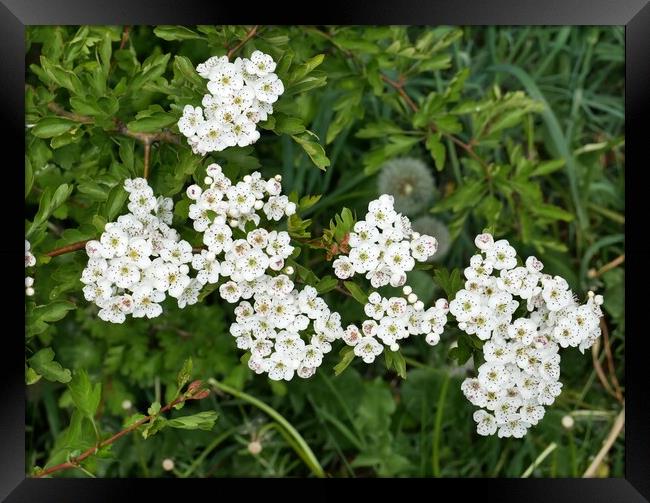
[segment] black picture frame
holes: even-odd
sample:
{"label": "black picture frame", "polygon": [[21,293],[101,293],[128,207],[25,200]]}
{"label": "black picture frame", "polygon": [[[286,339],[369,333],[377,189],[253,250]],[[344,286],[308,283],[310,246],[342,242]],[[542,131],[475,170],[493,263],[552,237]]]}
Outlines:
{"label": "black picture frame", "polygon": [[[45,24],[290,24],[539,25],[624,25],[626,37],[626,163],[633,167],[626,179],[626,244],[628,289],[642,293],[627,296],[626,386],[625,479],[425,479],[401,482],[423,484],[424,497],[466,497],[469,489],[496,501],[638,502],[650,500],[650,406],[643,341],[648,335],[641,329],[635,331],[635,322],[646,310],[642,287],[648,284],[644,276],[633,271],[644,271],[643,262],[650,252],[642,231],[629,231],[637,226],[643,227],[643,170],[647,169],[644,157],[644,119],[650,115],[650,5],[647,0],[537,0],[375,1],[371,3],[330,1],[321,5],[285,6],[275,3],[260,5],[230,2],[175,1],[167,0],[146,3],[123,0],[0,0],[0,20],[2,39],[0,46],[0,77],[3,153],[10,154],[12,161],[5,161],[5,176],[14,176],[21,184],[24,149],[24,29],[26,25]],[[89,501],[109,501],[152,498],[156,490],[162,489],[166,495],[161,501],[171,500],[176,489],[182,490],[186,498],[220,487],[211,497],[226,496],[224,483],[231,487],[231,482],[221,479],[209,489],[210,480],[189,480],[173,486],[169,479],[28,479],[25,474],[25,397],[24,368],[20,364],[20,328],[13,330],[4,331],[2,367],[2,409],[0,413],[0,496],[10,502]],[[8,283],[21,282],[19,263],[21,221],[11,215],[22,203],[20,191],[13,190],[18,205],[6,198],[1,202],[8,220],[15,220],[12,239],[0,240],[0,257],[17,261],[17,266],[6,271]],[[324,499],[330,492],[337,498],[354,488],[351,482],[330,481],[317,488],[304,486],[323,482],[305,480],[300,482],[303,499]],[[3,305],[7,322],[21,312],[20,296],[8,294]],[[247,498],[257,490],[268,491],[267,485],[282,482],[272,480],[241,484]],[[357,481],[363,492],[385,491],[384,481]],[[20,286],[14,285],[7,289],[20,291]]]}

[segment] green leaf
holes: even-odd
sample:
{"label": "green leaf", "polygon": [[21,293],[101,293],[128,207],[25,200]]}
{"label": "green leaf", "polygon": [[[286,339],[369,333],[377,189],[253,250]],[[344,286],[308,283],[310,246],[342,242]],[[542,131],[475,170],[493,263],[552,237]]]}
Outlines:
{"label": "green leaf", "polygon": [[121,183],[112,188],[108,195],[104,208],[103,215],[106,217],[107,221],[113,221],[120,212],[128,196],[128,194]]}
{"label": "green leaf", "polygon": [[72,380],[69,385],[70,395],[73,402],[78,409],[89,419],[93,420],[100,402],[101,396],[101,383],[92,384],[85,370],[74,371],[75,373]]}
{"label": "green leaf", "polygon": [[47,187],[42,193],[39,204],[39,208],[29,229],[26,237],[28,237],[46,223],[51,214],[72,194],[73,186],[66,184],[60,184],[55,191],[51,187]]}
{"label": "green leaf", "polygon": [[25,160],[25,197],[27,197],[31,191],[34,181],[34,175],[31,163],[28,157],[26,155]]}
{"label": "green leaf", "polygon": [[177,122],[178,118],[176,115],[165,112],[155,112],[148,116],[143,117],[127,123],[127,128],[133,132],[140,132],[144,133],[157,131],[163,128],[171,125]]}
{"label": "green leaf", "polygon": [[326,155],[323,146],[315,140],[319,139],[312,133],[308,131],[299,135],[292,135],[292,138],[300,145],[310,158],[315,165],[322,170],[324,170],[330,165],[330,161]]}
{"label": "green leaf", "polygon": [[384,355],[386,367],[395,371],[401,378],[405,379],[407,378],[406,369],[406,363],[403,356],[399,350],[397,351],[385,350]]}
{"label": "green leaf", "polygon": [[334,371],[336,376],[340,375],[350,364],[353,360],[355,356],[352,347],[348,346],[345,346],[340,350],[339,355],[341,356],[341,360],[334,366]]}
{"label": "green leaf", "polygon": [[168,41],[185,40],[204,40],[205,37],[184,26],[175,25],[158,25],[154,30],[154,34],[158,37]]}
{"label": "green leaf", "polygon": [[167,421],[167,426],[179,429],[194,430],[198,429],[208,431],[212,430],[215,422],[219,415],[214,411],[205,411],[193,415],[176,418]]}
{"label": "green leaf", "polygon": [[310,73],[318,66],[323,62],[324,58],[324,54],[320,54],[311,58],[304,63],[298,66],[291,74],[289,78],[289,86],[296,83],[305,77]]}
{"label": "green leaf", "polygon": [[436,269],[434,272],[434,281],[445,291],[448,300],[452,300],[455,296],[457,292],[463,288],[464,282],[461,274],[460,269],[455,269],[450,272],[447,268],[442,267]]}
{"label": "green leaf", "polygon": [[549,204],[541,203],[533,204],[529,206],[530,211],[537,216],[554,220],[572,221],[574,218],[573,214],[559,207]]}
{"label": "green leaf", "polygon": [[446,149],[440,138],[440,134],[431,134],[427,137],[426,144],[426,148],[430,151],[435,163],[436,167],[438,171],[442,171],[444,168],[446,157]]}
{"label": "green leaf", "polygon": [[351,294],[353,298],[363,306],[368,303],[368,297],[366,293],[355,283],[351,281],[343,281],[346,288]]}
{"label": "green leaf", "polygon": [[31,130],[33,135],[40,138],[51,138],[62,135],[74,127],[77,123],[71,120],[61,117],[56,117],[52,116],[50,117],[45,117],[39,120]]}
{"label": "green leaf", "polygon": [[190,357],[185,360],[182,368],[179,372],[177,376],[177,382],[178,390],[180,391],[186,383],[190,380],[192,373],[193,365],[192,358]]}
{"label": "green leaf", "polygon": [[31,368],[50,381],[57,381],[63,383],[68,383],[71,379],[71,373],[69,369],[65,369],[58,362],[54,361],[55,352],[50,348],[43,348],[31,357],[28,361]]}
{"label": "green leaf", "polygon": [[316,284],[315,288],[319,294],[323,294],[328,292],[334,289],[338,284],[338,279],[331,276],[326,275]]}
{"label": "green leaf", "polygon": [[562,168],[567,162],[563,159],[557,159],[539,163],[534,169],[529,176],[544,176],[552,173]]}

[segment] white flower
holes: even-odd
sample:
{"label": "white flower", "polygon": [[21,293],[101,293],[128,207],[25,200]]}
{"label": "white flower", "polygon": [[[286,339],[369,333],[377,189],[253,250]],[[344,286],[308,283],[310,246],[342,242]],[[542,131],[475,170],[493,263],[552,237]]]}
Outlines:
{"label": "white flower", "polygon": [[274,71],[276,67],[276,64],[271,56],[263,53],[257,50],[252,53],[249,61],[245,61],[245,68],[248,73],[261,77]]}
{"label": "white flower", "polygon": [[159,316],[162,312],[162,308],[159,303],[163,301],[166,294],[154,289],[150,286],[145,284],[140,286],[134,290],[133,295],[134,306],[133,309],[133,317],[138,318],[144,317],[151,318]]}
{"label": "white flower", "polygon": [[208,89],[213,95],[223,97],[241,89],[244,85],[243,77],[234,64],[226,62],[222,62],[221,64],[212,68],[209,74],[209,81],[207,85]]}
{"label": "white flower", "polygon": [[228,281],[220,286],[219,291],[221,297],[225,300],[230,303],[234,303],[238,301],[241,295],[240,287],[233,281]]}
{"label": "white flower", "polygon": [[526,434],[527,430],[530,426],[530,424],[522,419],[519,414],[513,414],[509,420],[505,423],[499,426],[498,435],[500,438],[505,437],[509,437],[522,438]]}
{"label": "white flower", "polygon": [[36,259],[35,256],[31,253],[30,248],[31,250],[31,245],[29,241],[25,239],[25,268],[29,267],[33,267],[36,263]]}
{"label": "white flower", "polygon": [[383,350],[383,346],[379,343],[372,337],[362,337],[354,347],[354,354],[358,357],[362,358],[365,363],[372,363],[375,359]]}
{"label": "white flower", "polygon": [[517,263],[516,260],[516,250],[511,246],[509,244],[507,240],[499,240],[494,243],[494,245],[487,249],[485,253],[488,260],[492,262],[494,268],[498,270],[507,269],[511,269],[515,267]]}
{"label": "white flower", "polygon": [[364,273],[377,267],[380,250],[377,246],[369,244],[365,244],[355,248],[352,248],[349,254],[349,259],[356,273]]}
{"label": "white flower", "polygon": [[477,425],[477,432],[479,435],[486,436],[493,435],[497,429],[497,425],[494,416],[488,413],[483,410],[478,410],[473,414],[473,418]]}
{"label": "white flower", "polygon": [[348,257],[344,256],[340,256],[333,262],[333,266],[335,274],[338,278],[343,279],[347,279],[351,277],[355,273],[353,264]]}
{"label": "white flower", "polygon": [[476,236],[475,240],[475,244],[480,250],[485,251],[489,250],[494,244],[494,240],[491,234],[485,233],[484,234],[480,234]]}
{"label": "white flower", "polygon": [[284,86],[282,82],[276,74],[270,73],[261,77],[255,82],[253,84],[253,89],[255,93],[255,96],[259,101],[272,104],[276,102],[279,96],[284,93]]}
{"label": "white flower", "polygon": [[205,121],[201,107],[194,107],[191,105],[186,105],[183,110],[183,114],[178,122],[178,126],[181,133],[187,137],[193,136],[198,133],[200,127]]}
{"label": "white flower", "polygon": [[438,248],[438,242],[434,237],[423,235],[411,242],[411,251],[413,258],[422,262],[427,260],[427,259],[435,254]]}

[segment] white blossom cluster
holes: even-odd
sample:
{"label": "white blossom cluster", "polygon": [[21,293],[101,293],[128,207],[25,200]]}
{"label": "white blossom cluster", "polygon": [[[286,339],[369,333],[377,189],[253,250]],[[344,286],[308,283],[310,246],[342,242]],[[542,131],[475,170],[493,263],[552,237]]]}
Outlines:
{"label": "white blossom cluster", "polygon": [[89,260],[80,280],[85,284],[83,291],[86,300],[94,302],[100,309],[99,316],[102,320],[114,323],[123,323],[128,314],[136,318],[154,318],[162,313],[161,303],[168,295],[176,299],[180,308],[196,303],[202,285],[198,278],[189,278],[189,265],[194,259],[191,245],[180,237],[177,231],[171,227],[173,204],[171,198],[155,197],[153,191],[144,178],[125,180],[124,187],[129,194],[128,214],[122,215],[114,222],[107,223],[99,240],[91,240],[85,245]]}
{"label": "white blossom cluster", "polygon": [[274,72],[276,65],[271,56],[255,50],[250,58],[239,58],[230,63],[227,56],[212,57],[197,66],[196,70],[200,76],[208,80],[207,87],[209,93],[204,95],[201,106],[185,105],[182,116],[178,122],[179,131],[185,135],[194,153],[203,155],[213,151],[221,151],[228,147],[235,146],[243,147],[255,143],[261,136],[255,125],[273,113],[273,104],[284,91],[284,85]]}
{"label": "white blossom cluster", "polygon": [[366,363],[372,363],[377,356],[382,353],[384,345],[389,347],[391,351],[398,351],[400,346],[397,342],[412,335],[424,335],[427,343],[433,346],[438,343],[447,321],[448,304],[445,299],[437,300],[434,307],[426,309],[422,301],[418,300],[417,296],[409,286],[405,286],[403,292],[406,297],[383,297],[377,292],[371,293],[364,308],[365,313],[369,318],[362,323],[361,331],[354,325],[348,326],[343,339],[347,344],[354,347],[354,353]]}
{"label": "white blossom cluster", "polygon": [[[245,176],[243,180],[233,185],[230,179],[223,174],[222,169],[217,163],[207,166],[206,189],[194,184],[187,188],[188,197],[194,201],[189,208],[189,216],[193,221],[193,228],[203,234],[203,243],[207,247],[195,261],[195,266],[203,283],[216,283],[220,275],[231,279],[220,287],[221,297],[234,304],[241,296],[244,282],[252,282],[263,276],[268,270],[279,271],[284,268],[285,261],[295,249],[290,244],[289,234],[285,231],[269,231],[262,227],[257,227],[261,221],[260,212],[271,222],[296,213],[296,205],[281,193],[280,175],[264,181],[258,171]],[[252,222],[255,228],[245,233],[247,222]]]}
{"label": "white blossom cluster", "polygon": [[370,201],[365,219],[357,222],[349,236],[350,253],[337,258],[333,264],[336,276],[341,279],[346,279],[358,274],[364,274],[375,289],[389,284],[395,288],[404,285],[407,278],[407,272],[413,269],[416,261],[424,262],[437,251],[437,242],[434,237],[420,234],[412,231],[409,219],[394,210],[394,197],[383,193],[378,199]]}
{"label": "white blossom cluster", "polygon": [[[230,333],[235,337],[239,348],[250,351],[251,355],[247,365],[258,374],[265,373],[273,380],[291,380],[295,374],[302,378],[310,378],[322,362],[324,355],[332,350],[331,343],[344,336],[340,314],[331,312],[324,300],[318,296],[316,289],[307,285],[300,291],[294,287],[293,281],[287,275],[281,274],[273,277],[265,275],[251,283],[246,282],[242,292],[243,301],[235,308],[236,322],[230,326]],[[308,343],[301,337],[301,333],[310,333]]]}
{"label": "white blossom cluster", "polygon": [[[413,232],[408,218],[394,211],[394,196],[385,194],[370,202],[365,219],[357,222],[349,236],[350,251],[348,255],[341,255],[332,263],[336,276],[341,279],[347,279],[358,273],[364,274],[374,288],[390,285],[395,287],[405,285],[407,273],[413,269],[416,261],[424,262],[437,251],[437,241],[433,237]],[[343,338],[348,345],[354,346],[354,354],[370,364],[383,350],[385,345],[393,351],[399,350],[399,341],[413,335],[425,335],[427,343],[434,345],[438,343],[447,320],[448,305],[446,299],[439,299],[434,306],[427,309],[410,287],[406,285],[403,290],[404,297],[383,297],[377,292],[371,293],[363,309],[369,318],[361,324],[361,331],[356,325],[350,325]]]}
{"label": "white blossom cluster", "polygon": [[[29,241],[25,239],[25,268],[34,267],[36,263],[36,259],[31,250],[31,245]],[[27,296],[33,296],[35,292],[33,287],[34,283],[34,278],[30,276],[25,276],[25,292]]]}
{"label": "white blossom cluster", "polygon": [[[559,347],[578,347],[582,352],[599,338],[602,296],[595,296],[591,291],[586,304],[579,306],[565,279],[541,273],[544,264],[534,257],[528,257],[523,266],[517,266],[516,250],[505,240],[495,241],[490,234],[480,234],[474,241],[481,252],[473,256],[464,272],[466,280],[465,286],[449,304],[449,312],[456,317],[460,329],[485,341],[483,348],[484,363],[478,368],[478,377],[464,380],[461,389],[471,404],[482,408],[473,415],[479,435],[492,435],[498,432],[499,437],[523,437],[531,426],[536,425],[545,415],[545,407],[553,403],[561,391]],[[520,304],[520,300],[525,300],[529,315],[512,319]]]}

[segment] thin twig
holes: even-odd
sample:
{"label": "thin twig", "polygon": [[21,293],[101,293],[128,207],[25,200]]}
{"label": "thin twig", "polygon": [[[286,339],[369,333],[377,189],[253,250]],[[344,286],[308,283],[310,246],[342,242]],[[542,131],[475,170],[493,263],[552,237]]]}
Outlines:
{"label": "thin twig", "polygon": [[589,271],[588,276],[590,278],[596,278],[602,275],[606,272],[613,269],[625,262],[625,254],[623,254],[606,264],[596,271],[593,270]]}
{"label": "thin twig", "polygon": [[149,415],[137,421],[128,427],[115,434],[109,438],[88,449],[78,456],[71,458],[67,462],[56,465],[41,471],[33,476],[35,478],[40,478],[55,472],[77,467],[83,460],[96,453],[102,448],[107,446],[113,443],[122,437],[133,431],[153,418],[172,409],[175,406],[187,400],[192,399],[195,393],[203,393],[203,391],[196,387],[196,391],[189,393],[184,393],[160,409],[157,415]]}
{"label": "thin twig", "polygon": [[625,421],[625,408],[623,408],[617,417],[612,428],[604,442],[602,447],[590,465],[584,473],[582,478],[591,478],[595,476],[598,468],[613,445],[623,428]]}
{"label": "thin twig", "polygon": [[250,39],[254,37],[258,30],[259,25],[255,25],[249,30],[245,36],[236,46],[229,50],[228,50],[227,54],[228,60],[241,49]]}
{"label": "thin twig", "polygon": [[127,26],[124,26],[122,35],[119,47],[119,51],[120,50],[124,49],[129,38],[130,31],[131,27],[129,25],[125,25]]}
{"label": "thin twig", "polygon": [[622,404],[624,400],[622,390],[618,381],[615,368],[613,356],[611,349],[608,327],[603,317],[601,318],[600,323],[604,341],[604,347],[607,360],[611,383],[618,401]]}
{"label": "thin twig", "polygon": [[144,166],[143,171],[143,177],[148,180],[149,172],[150,159],[151,145],[151,141],[148,140],[143,142],[144,148],[144,155],[143,162]]}
{"label": "thin twig", "polygon": [[608,393],[615,397],[617,396],[611,387],[600,362],[599,356],[600,348],[600,340],[596,340],[596,341],[592,347],[592,355],[593,365],[600,382]]}
{"label": "thin twig", "polygon": [[[434,124],[430,124],[429,126],[433,132],[439,132],[444,137],[450,140],[461,148],[484,168],[486,175],[489,181],[490,176],[486,162],[475,152],[471,143],[466,143],[454,136],[448,133],[441,132]],[[392,86],[405,101],[414,113],[420,110],[415,102],[408,95],[404,89],[405,83],[404,79],[402,78],[397,82],[383,75],[381,75],[382,80]]]}
{"label": "thin twig", "polygon": [[46,253],[47,256],[53,257],[67,253],[77,251],[85,248],[86,243],[90,240],[84,240],[61,247]]}

